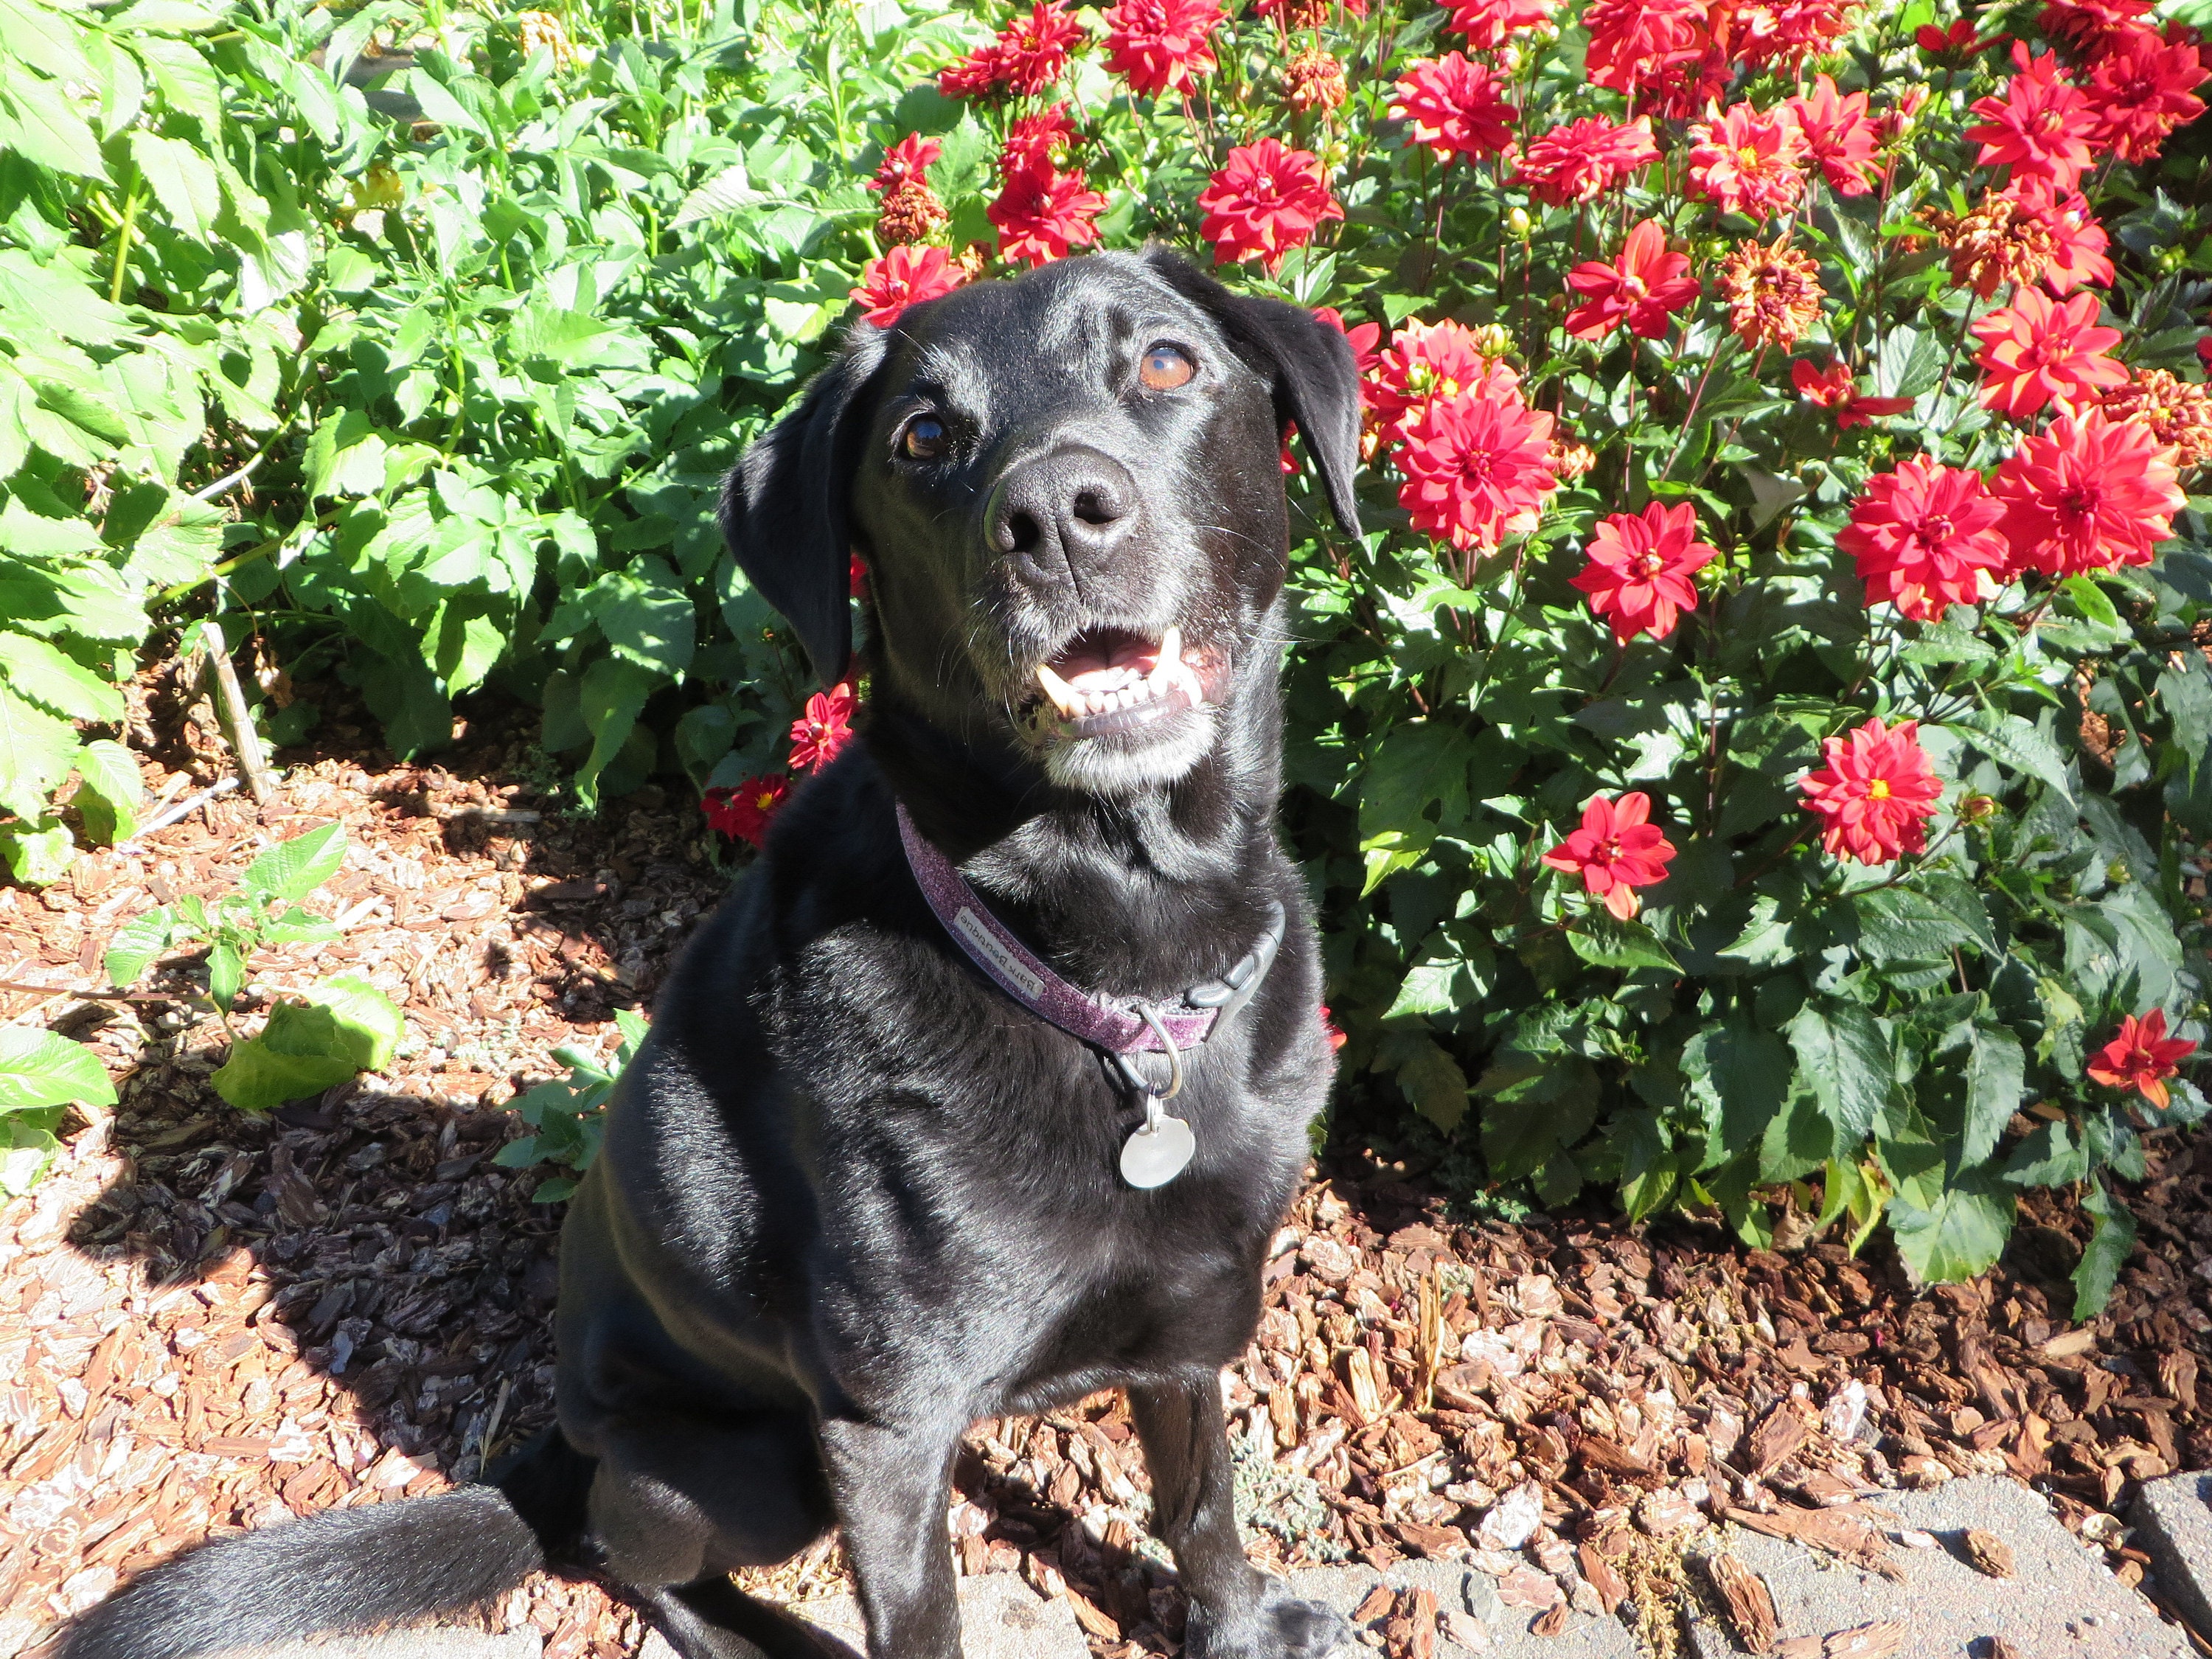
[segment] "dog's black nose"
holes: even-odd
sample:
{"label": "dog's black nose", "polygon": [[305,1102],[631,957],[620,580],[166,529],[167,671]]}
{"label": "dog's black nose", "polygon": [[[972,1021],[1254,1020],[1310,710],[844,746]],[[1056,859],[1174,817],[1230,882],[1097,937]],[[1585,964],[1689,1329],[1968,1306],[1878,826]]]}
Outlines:
{"label": "dog's black nose", "polygon": [[990,502],[988,521],[990,544],[999,552],[1013,556],[1032,574],[1056,578],[1063,573],[1079,581],[1116,550],[1136,523],[1136,483],[1123,465],[1097,450],[1070,445],[1019,464],[1002,477]]}

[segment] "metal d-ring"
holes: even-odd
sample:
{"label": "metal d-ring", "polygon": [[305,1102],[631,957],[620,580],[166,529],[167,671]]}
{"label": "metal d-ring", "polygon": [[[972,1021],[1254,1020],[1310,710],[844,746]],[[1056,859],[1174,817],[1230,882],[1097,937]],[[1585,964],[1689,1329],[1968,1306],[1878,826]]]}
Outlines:
{"label": "metal d-ring", "polygon": [[1176,1097],[1183,1085],[1184,1074],[1180,1052],[1160,1019],[1148,1005],[1139,1003],[1135,1010],[1158,1039],[1169,1059],[1170,1072],[1168,1087],[1152,1097],[1163,1102]]}

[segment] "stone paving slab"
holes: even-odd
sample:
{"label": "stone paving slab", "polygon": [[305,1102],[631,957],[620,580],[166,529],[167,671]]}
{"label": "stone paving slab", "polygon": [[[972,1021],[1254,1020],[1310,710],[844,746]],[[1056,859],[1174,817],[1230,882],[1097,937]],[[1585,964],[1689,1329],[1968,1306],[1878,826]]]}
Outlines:
{"label": "stone paving slab", "polygon": [[[2014,1481],[1992,1478],[1954,1480],[1931,1492],[1877,1494],[1869,1504],[1898,1517],[1893,1527],[1931,1533],[1939,1549],[1897,1548],[1889,1557],[1903,1575],[1899,1583],[1838,1564],[1802,1545],[1729,1527],[1717,1539],[1765,1580],[1773,1598],[1783,1638],[1824,1634],[1878,1620],[1900,1620],[1909,1632],[1899,1655],[1914,1659],[1984,1659],[1996,1636],[2030,1659],[2189,1659],[2193,1651],[2184,1632],[2161,1620],[2146,1599],[2114,1579],[2098,1553],[2067,1532],[2039,1495]],[[1964,1558],[1963,1533],[1983,1528],[2010,1545],[2016,1560],[2014,1576],[2000,1580],[1978,1572]],[[1697,1659],[1738,1659],[1744,1651],[1719,1624],[1700,1613],[1691,1623],[1691,1648]]]}
{"label": "stone paving slab", "polygon": [[424,1627],[369,1636],[328,1636],[231,1653],[222,1659],[540,1659],[543,1638],[536,1630],[498,1635],[450,1628]]}
{"label": "stone paving slab", "polygon": [[[1504,1606],[1490,1576],[1446,1562],[1400,1562],[1383,1573],[1363,1565],[1300,1570],[1287,1575],[1287,1582],[1302,1596],[1328,1602],[1349,1615],[1381,1581],[1395,1589],[1427,1589],[1437,1595],[1440,1612],[1456,1608],[1480,1622],[1490,1644],[1480,1650],[1480,1659],[1641,1659],[1640,1650],[1624,1624],[1593,1614],[1571,1611],[1566,1626],[1558,1638],[1540,1638],[1529,1632],[1535,1613]],[[1441,1638],[1436,1650],[1440,1659],[1477,1659],[1475,1651]],[[1347,1656],[1366,1650],[1343,1650]]]}
{"label": "stone paving slab", "polygon": [[2148,1483],[2142,1487],[2130,1516],[2136,1532],[2131,1541],[2152,1556],[2157,1589],[2201,1633],[2212,1638],[2212,1475],[2187,1472]]}
{"label": "stone paving slab", "polygon": [[[1090,1649],[1066,1601],[1046,1601],[1015,1574],[994,1574],[961,1579],[958,1589],[965,1659],[1089,1659]],[[847,1645],[854,1659],[865,1653],[865,1630],[856,1600],[842,1596],[802,1603],[788,1609]],[[673,1649],[655,1632],[641,1645],[639,1659],[678,1659]]]}

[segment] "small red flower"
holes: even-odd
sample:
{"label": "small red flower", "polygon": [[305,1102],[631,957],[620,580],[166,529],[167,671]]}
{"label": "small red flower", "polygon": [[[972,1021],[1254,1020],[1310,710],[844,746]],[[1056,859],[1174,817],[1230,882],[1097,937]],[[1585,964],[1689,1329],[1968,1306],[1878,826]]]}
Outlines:
{"label": "small red flower", "polygon": [[2070,191],[2091,163],[2090,141],[2097,131],[2097,119],[2082,93],[2067,79],[2053,52],[2031,57],[2025,43],[2014,42],[2012,58],[2020,72],[2007,80],[2001,96],[1986,96],[1973,102],[1971,112],[1984,118],[1983,124],[1966,129],[1965,137],[1980,145],[1978,166],[2011,167],[2014,178],[2037,176],[2049,180],[2056,191]]}
{"label": "small red flower", "polygon": [[1618,919],[1626,921],[1637,915],[1642,902],[1634,890],[1666,880],[1666,867],[1677,851],[1659,828],[1648,823],[1650,801],[1643,792],[1630,792],[1615,801],[1596,795],[1583,807],[1580,826],[1541,858],[1546,866],[1566,874],[1580,874],[1587,891]]}
{"label": "small red flower", "polygon": [[2063,295],[2084,284],[2109,288],[2115,273],[2107,252],[2109,238],[2079,191],[2058,196],[2045,179],[2021,179],[1996,194],[2016,202],[2023,217],[2032,217],[2048,235],[2052,248],[2039,280],[2054,294]]}
{"label": "small red flower", "polygon": [[1648,116],[1619,125],[1601,118],[1583,118],[1547,131],[1527,146],[1510,182],[1528,189],[1535,199],[1562,207],[1588,202],[1660,157]]}
{"label": "small red flower", "polygon": [[1617,262],[1586,262],[1567,276],[1568,288],[1585,298],[1565,319],[1566,330],[1577,338],[1595,338],[1625,325],[1634,335],[1655,340],[1665,334],[1670,316],[1694,303],[1702,290],[1698,279],[1687,274],[1691,264],[1686,255],[1667,251],[1664,231],[1657,221],[1645,218],[1630,230]]}
{"label": "small red flower", "polygon": [[943,153],[939,141],[912,133],[885,150],[883,160],[867,188],[877,192],[889,191],[902,185],[915,182],[927,184],[927,170]]}
{"label": "small red flower", "polygon": [[1850,369],[1840,362],[1832,361],[1826,371],[1815,370],[1809,360],[1799,360],[1792,367],[1792,382],[1800,396],[1814,404],[1836,410],[1836,423],[1839,430],[1869,425],[1873,418],[1905,412],[1912,407],[1912,398],[1866,397],[1858,393]]}
{"label": "small red flower", "polygon": [[1511,37],[1549,21],[1557,0],[1462,0],[1454,5],[1446,27],[1466,36],[1469,49],[1492,51],[1505,44]]}
{"label": "small red flower", "polygon": [[1416,61],[1398,82],[1392,114],[1407,120],[1414,140],[1427,146],[1440,161],[1458,155],[1477,159],[1500,154],[1507,148],[1520,112],[1503,97],[1500,80],[1488,66],[1474,63],[1460,52],[1452,52],[1437,59]]}
{"label": "small red flower", "polygon": [[1509,365],[1485,356],[1473,331],[1448,319],[1430,325],[1411,319],[1401,326],[1388,346],[1379,353],[1371,377],[1363,388],[1363,401],[1374,411],[1386,435],[1400,436],[1431,402],[1469,394],[1517,400],[1520,378]]}
{"label": "small red flower", "polygon": [[1125,0],[1103,14],[1107,69],[1125,77],[1133,94],[1156,98],[1168,92],[1188,93],[1218,68],[1210,38],[1224,17],[1221,8],[1212,0]]}
{"label": "small red flower", "polygon": [[802,714],[790,727],[791,767],[799,771],[817,771],[834,759],[852,736],[851,719],[856,707],[856,696],[850,683],[842,683],[810,696]]}
{"label": "small red flower", "polygon": [[1054,170],[1071,157],[1081,139],[1065,102],[1057,102],[1046,109],[1016,118],[1010,125],[1000,153],[1000,172],[1005,176],[1026,169]]}
{"label": "small red flower", "polygon": [[2116,40],[2093,66],[2085,95],[2096,123],[2091,142],[2100,148],[2111,148],[2123,161],[2141,164],[2155,159],[2166,137],[2179,126],[2194,120],[2206,106],[2194,91],[2206,78],[2207,69],[2195,44],[2169,43],[2147,29],[2132,28]]}
{"label": "small red flower", "polygon": [[1711,38],[1709,7],[1697,0],[1591,0],[1580,19],[1590,37],[1585,61],[1588,80],[1597,87],[1636,95],[1635,107],[1675,118],[1684,117],[1709,102],[1729,79],[1729,64]]}
{"label": "small red flower", "polygon": [[2167,1037],[2164,1010],[2154,1008],[2141,1018],[2124,1016],[2115,1037],[2088,1061],[2084,1069],[2090,1080],[2116,1090],[2134,1090],[2154,1108],[2163,1110],[2169,1105],[2169,1093],[2164,1080],[2175,1075],[2179,1063],[2195,1052],[2198,1045],[2192,1040]]}
{"label": "small red flower", "polygon": [[1072,246],[1090,246],[1098,236],[1093,221],[1108,205],[1105,196],[1088,189],[1081,169],[1063,174],[1043,163],[1019,167],[1006,174],[1000,195],[987,207],[986,216],[998,230],[999,256],[1007,261],[1022,260],[1035,267],[1066,256]]}
{"label": "small red flower", "polygon": [[990,43],[939,74],[939,89],[947,97],[974,97],[1006,90],[1020,96],[1034,95],[1057,80],[1065,68],[1070,47],[1085,36],[1082,22],[1045,0],[1038,0],[1030,15],[1015,19]]}
{"label": "small red flower", "polygon": [[2119,330],[2099,325],[2100,303],[2095,295],[2086,293],[2056,301],[2035,288],[2017,291],[2013,306],[1990,313],[1971,331],[1983,345],[1975,360],[1985,374],[1979,402],[2015,420],[2025,420],[2055,402],[2062,411],[2094,400],[2097,391],[2126,382],[2127,369],[2105,353],[2123,338]]}
{"label": "small red flower", "polygon": [[1868,113],[1868,94],[1863,91],[1842,95],[1830,75],[1817,75],[1811,96],[1792,96],[1786,104],[1797,125],[1812,162],[1816,162],[1830,186],[1844,196],[1869,194],[1873,186],[1869,175],[1877,158],[1880,133]]}
{"label": "small red flower", "polygon": [[862,266],[860,283],[851,292],[852,299],[863,307],[862,319],[879,328],[890,328],[905,308],[947,294],[965,281],[965,271],[950,261],[945,249],[936,246],[898,246]]}
{"label": "small red flower", "polygon": [[1687,186],[1692,195],[1713,202],[1723,212],[1740,212],[1761,222],[1796,204],[1805,182],[1799,163],[1808,158],[1805,137],[1787,108],[1762,112],[1741,102],[1723,111],[1717,119],[1692,125]]}
{"label": "small red flower", "polygon": [[1877,717],[1843,736],[1827,738],[1823,744],[1826,765],[1798,781],[1808,807],[1823,819],[1822,845],[1830,854],[1846,854],[1868,866],[1887,862],[1904,854],[1925,851],[1925,821],[1935,812],[1942,790],[1917,735],[1917,721],[1905,721],[1890,729]]}
{"label": "small red flower", "polygon": [[1269,136],[1230,151],[1225,162],[1197,199],[1204,216],[1200,234],[1216,244],[1216,264],[1238,263],[1257,258],[1273,273],[1286,252],[1308,242],[1322,222],[1343,218],[1343,210],[1331,194],[1321,161],[1312,152],[1288,148]]}
{"label": "small red flower", "polygon": [[2093,63],[2116,38],[2143,27],[2153,9],[2151,0],[2050,0],[2037,19],[2037,29],[2046,40],[2071,46]]}
{"label": "small red flower", "polygon": [[1504,536],[1534,529],[1546,499],[1559,485],[1549,459],[1553,417],[1547,412],[1530,410],[1515,395],[1484,396],[1463,392],[1456,398],[1435,399],[1407,423],[1395,459],[1407,480],[1398,497],[1417,528],[1461,550],[1494,550]]}
{"label": "small red flower", "polygon": [[1934,57],[1963,56],[1976,49],[1977,27],[1972,21],[1961,20],[1951,24],[1948,29],[1931,24],[1921,25],[1915,33],[1915,42],[1921,51]]}
{"label": "small red flower", "polygon": [[1334,1024],[1328,1005],[1324,1004],[1320,1006],[1320,1018],[1327,1042],[1333,1051],[1342,1050],[1348,1040],[1347,1034]]}
{"label": "small red flower", "polygon": [[1909,619],[1939,622],[1951,604],[1974,605],[1981,598],[1983,572],[2002,574],[2008,562],[2007,542],[1997,528],[2004,506],[1990,495],[1978,471],[1945,467],[1913,457],[1899,463],[1895,471],[1874,476],[1852,509],[1851,522],[1837,536],[1838,547],[1853,556],[1869,605],[1887,601]]}
{"label": "small red flower", "polygon": [[2110,422],[2101,410],[2092,408],[2077,417],[2062,416],[2044,432],[2028,435],[1998,470],[1990,487],[2006,511],[2001,526],[2011,548],[2014,567],[2063,576],[2113,566],[2148,564],[2156,545],[2171,535],[2172,517],[2186,505],[2186,495],[2179,486],[2175,453],[2140,421]]}
{"label": "small red flower", "polygon": [[[1364,379],[1376,372],[1381,363],[1377,349],[1381,325],[1371,322],[1346,325],[1340,313],[1334,307],[1323,306],[1313,308],[1315,319],[1346,336],[1354,352],[1355,371]],[[1364,384],[1362,389],[1364,402],[1365,388]]]}
{"label": "small red flower", "polygon": [[769,827],[791,792],[792,780],[787,773],[748,778],[734,788],[709,789],[702,797],[702,810],[710,829],[759,848],[764,846]]}
{"label": "small red flower", "polygon": [[1639,514],[1614,514],[1599,521],[1587,549],[1589,565],[1570,584],[1588,595],[1592,613],[1609,622],[1618,640],[1625,642],[1642,633],[1662,640],[1674,629],[1680,613],[1696,610],[1697,595],[1691,577],[1719,555],[1716,548],[1698,539],[1695,508],[1687,502],[1669,507],[1655,501]]}

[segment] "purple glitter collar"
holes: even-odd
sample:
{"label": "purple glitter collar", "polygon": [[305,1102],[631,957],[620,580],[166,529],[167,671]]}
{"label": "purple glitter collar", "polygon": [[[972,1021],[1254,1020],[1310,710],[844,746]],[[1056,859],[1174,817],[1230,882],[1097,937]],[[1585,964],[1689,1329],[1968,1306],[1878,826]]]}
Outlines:
{"label": "purple glitter collar", "polygon": [[947,857],[921,835],[902,803],[895,808],[900,835],[910,868],[927,902],[948,933],[980,970],[1017,1002],[1069,1034],[1117,1056],[1164,1050],[1159,1030],[1178,1051],[1204,1042],[1226,1010],[1233,1011],[1258,986],[1281,939],[1280,915],[1255,948],[1219,980],[1193,988],[1177,1006],[1111,1000],[1083,991],[1057,974],[997,919]]}

